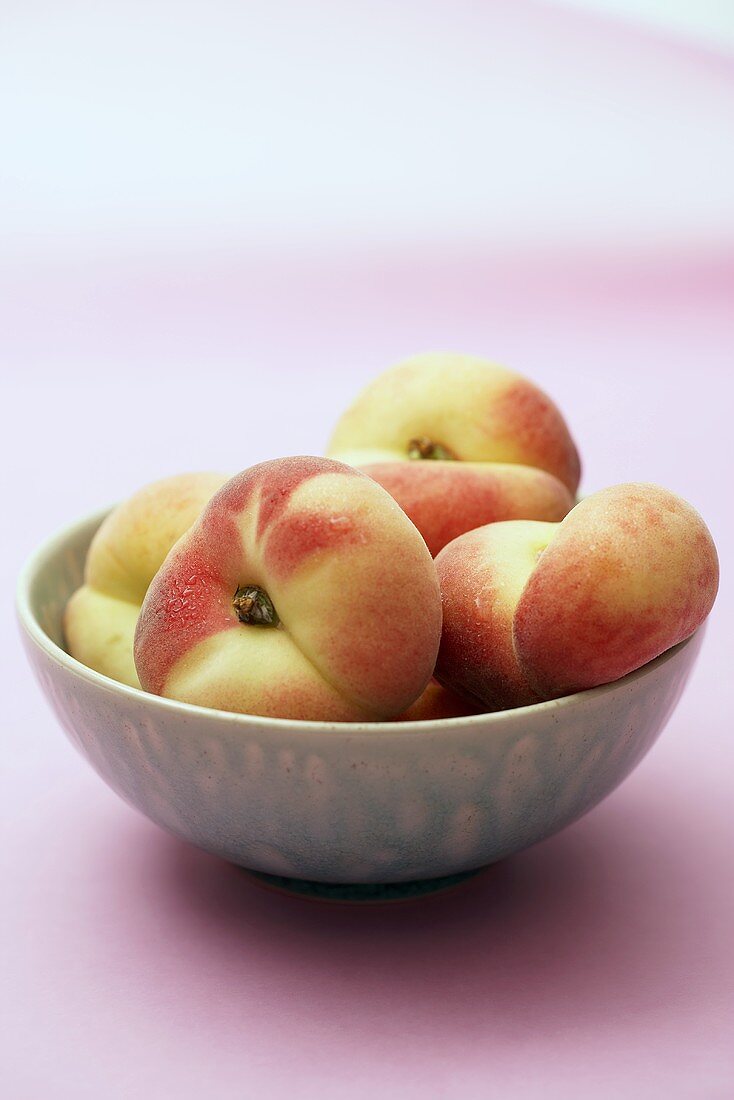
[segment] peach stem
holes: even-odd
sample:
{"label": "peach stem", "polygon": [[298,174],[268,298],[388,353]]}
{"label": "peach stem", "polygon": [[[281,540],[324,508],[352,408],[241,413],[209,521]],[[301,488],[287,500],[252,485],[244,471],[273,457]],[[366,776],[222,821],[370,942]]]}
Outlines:
{"label": "peach stem", "polygon": [[240,622],[250,625],[271,626],[278,626],[279,618],[272,602],[267,593],[259,587],[250,585],[251,586],[238,586],[233,599],[233,606]]}
{"label": "peach stem", "polygon": [[408,444],[408,458],[416,460],[455,460],[456,456],[451,450],[440,443],[435,442],[428,437],[422,436],[411,439]]}

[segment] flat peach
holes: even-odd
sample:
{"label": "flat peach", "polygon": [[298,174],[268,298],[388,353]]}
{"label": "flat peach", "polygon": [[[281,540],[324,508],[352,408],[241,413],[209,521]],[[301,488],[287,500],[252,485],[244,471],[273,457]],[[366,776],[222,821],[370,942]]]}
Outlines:
{"label": "flat peach", "polygon": [[573,495],[579,486],[580,468],[578,452],[560,410],[544,392],[523,376],[481,358],[453,353],[430,353],[411,358],[378,376],[342,416],[332,436],[327,453],[351,464],[362,465],[425,457],[441,460],[442,453],[451,460],[525,465],[539,468],[559,479]]}
{"label": "flat peach", "polygon": [[515,612],[513,631],[517,656],[531,684],[544,697],[554,697],[618,679],[691,635],[710,613],[718,588],[719,568],[714,542],[702,518],[688,503],[667,490],[651,484],[626,484],[600,491],[581,502],[560,525],[525,586]]}
{"label": "flat peach", "polygon": [[86,558],[84,583],[68,601],[64,616],[64,634],[68,651],[84,664],[114,679],[135,687],[140,686],[133,659],[133,639],[140,607],[151,580],[174,543],[190,527],[212,495],[225,481],[224,475],[213,473],[185,473],[160,480],[144,487],[114,509],[105,519],[95,535]]}
{"label": "flat peach", "polygon": [[444,627],[436,671],[437,680],[449,687],[478,697],[488,708],[513,707],[578,691],[620,678],[691,635],[706,618],[714,602],[718,584],[718,560],[711,535],[696,510],[674,494],[653,484],[626,484],[603,490],[585,499],[559,524],[519,521],[497,523],[468,533],[450,543],[435,560],[442,591]]}
{"label": "flat peach", "polygon": [[366,388],[339,421],[329,445],[328,454],[364,469],[394,496],[420,530],[433,554],[462,532],[490,522],[519,518],[558,521],[572,508],[581,470],[577,450],[561,413],[546,394],[522,376],[479,358],[454,354],[426,354],[407,361],[382,374]]}
{"label": "flat peach", "polygon": [[198,521],[170,553],[147,592],[136,632],[135,660],[142,687],[159,695],[218,709],[281,717],[337,721],[389,718],[408,708],[422,692],[430,679],[440,639],[441,607],[435,567],[420,534],[391,497],[369,477],[343,464],[326,459],[297,457],[263,463],[234,477],[214,496]]}

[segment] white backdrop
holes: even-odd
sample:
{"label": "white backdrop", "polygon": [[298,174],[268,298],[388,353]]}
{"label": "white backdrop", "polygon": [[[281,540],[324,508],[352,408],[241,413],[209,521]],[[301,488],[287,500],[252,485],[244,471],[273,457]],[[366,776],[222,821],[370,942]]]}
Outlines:
{"label": "white backdrop", "polygon": [[[166,0],[86,0],[60,5],[32,1],[4,7],[0,40],[0,230],[5,258],[61,252],[233,244],[348,246],[415,241],[487,242],[499,248],[601,247],[608,249],[728,247],[734,234],[734,60],[673,37],[650,38],[612,19],[579,18],[577,9],[522,0],[344,3],[339,0],[183,3]],[[684,6],[666,3],[672,18]]]}

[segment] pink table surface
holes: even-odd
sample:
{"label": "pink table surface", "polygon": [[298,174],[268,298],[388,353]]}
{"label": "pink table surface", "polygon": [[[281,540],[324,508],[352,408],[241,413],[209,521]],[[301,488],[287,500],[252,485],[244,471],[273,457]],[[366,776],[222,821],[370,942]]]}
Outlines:
{"label": "pink table surface", "polygon": [[[534,44],[518,71],[500,39],[500,91],[517,88],[524,111],[552,96],[584,124],[559,150],[549,137],[551,199],[542,206],[543,175],[522,190],[519,212],[541,209],[568,219],[551,227],[549,250],[490,244],[506,215],[489,216],[477,247],[424,245],[368,248],[350,240],[294,256],[181,238],[175,252],[138,242],[56,236],[51,214],[24,247],[41,195],[19,170],[6,212],[20,225],[12,257],[0,252],[0,327],[4,351],[2,453],[4,516],[0,572],[9,594],[24,557],[52,531],[161,475],[200,467],[235,471],[263,458],[320,451],[341,408],[376,370],[418,349],[457,348],[493,357],[535,378],[563,407],[585,457],[584,491],[630,479],[662,482],[702,511],[720,547],[724,577],[698,668],[662,739],[629,780],[592,814],[558,836],[490,870],[451,895],[393,908],[329,907],[266,893],[238,870],[166,836],[110,793],[66,741],[25,665],[8,599],[0,628],[0,689],[4,705],[0,866],[1,1088],[13,1100],[231,1097],[406,1098],[728,1098],[734,1095],[733,655],[734,273],[731,240],[723,166],[708,156],[734,105],[734,65],[705,51],[635,43],[619,58],[620,31],[608,27],[560,42],[550,14],[536,14]],[[61,210],[69,195],[32,155],[45,107],[40,97],[16,143]],[[55,90],[71,61],[49,32],[32,70]],[[530,5],[460,5],[467,37],[479,43],[473,18],[501,10],[520,36]],[[58,122],[78,108],[81,122],[96,106],[82,88],[78,107],[59,101]],[[628,130],[635,133],[633,174],[619,162]],[[596,212],[588,188],[599,185],[601,250],[593,251]],[[72,28],[63,41],[87,57],[86,39]],[[393,183],[388,172],[374,181],[384,205]],[[676,162],[680,119],[683,175],[659,170]],[[579,168],[575,193],[562,181],[566,163]],[[608,149],[594,128],[597,117],[611,128]],[[558,238],[579,230],[574,247],[559,251]],[[512,151],[512,131],[501,131],[501,148]],[[597,114],[584,112],[592,84]],[[72,217],[85,215],[82,189]],[[15,50],[18,80],[27,68]],[[464,56],[452,37],[454,65]]]}
{"label": "pink table surface", "polygon": [[[175,268],[95,272],[95,322],[76,339],[81,355],[57,374],[46,367],[59,322],[32,331],[38,350],[8,388],[5,422],[6,513],[1,569],[8,588],[25,553],[58,525],[119,497],[148,478],[187,467],[241,468],[262,457],[318,450],[344,401],[380,366],[418,347],[460,347],[492,354],[533,376],[562,403],[585,457],[585,489],[631,478],[660,481],[689,498],[707,518],[721,549],[724,576],[699,667],[663,738],[630,779],[596,811],[558,836],[492,869],[453,895],[395,908],[333,908],[267,894],[238,870],[166,836],[117,799],[73,752],[30,678],[9,616],[2,623],[4,731],[2,883],[3,1081],[12,1097],[243,1096],[394,1097],[729,1097],[734,1089],[734,838],[732,828],[732,506],[732,382],[734,265],[719,261],[632,265],[495,266],[468,258],[419,263],[407,259],[314,267],[210,267],[185,280]],[[63,288],[68,316],[88,302],[88,286],[79,274]]]}

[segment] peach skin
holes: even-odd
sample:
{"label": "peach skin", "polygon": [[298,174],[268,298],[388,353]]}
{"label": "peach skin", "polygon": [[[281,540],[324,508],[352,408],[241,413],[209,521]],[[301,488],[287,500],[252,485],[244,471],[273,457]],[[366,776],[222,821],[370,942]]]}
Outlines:
{"label": "peach skin", "polygon": [[85,564],[84,584],[70,598],[65,609],[63,626],[67,649],[71,655],[102,674],[134,687],[139,687],[133,656],[133,641],[138,614],[150,582],[174,543],[190,527],[212,495],[226,480],[224,475],[213,473],[187,473],[169,477],[145,486],[113,510],[102,523],[91,544]]}
{"label": "peach skin", "polygon": [[324,458],[294,457],[263,463],[233,477],[212,499],[194,525],[170,552],[147,592],[138,623],[135,642],[135,662],[142,686],[151,693],[222,710],[286,718],[343,721],[393,718],[420,697],[431,677],[440,640],[441,603],[435,566],[421,536],[391,497],[369,477],[346,465]]}
{"label": "peach skin", "polygon": [[404,462],[382,463],[363,467],[364,471],[390,493],[422,534],[431,553],[435,557],[443,547],[466,531],[500,520],[531,518],[553,522],[561,520],[574,504],[570,493],[558,479],[542,470],[521,465],[438,461],[421,463]]}
{"label": "peach skin", "polygon": [[560,411],[540,389],[518,374],[478,358],[455,354],[422,354],[383,373],[361,394],[339,421],[328,448],[329,455],[363,468],[392,494],[420,530],[433,554],[464,531],[491,522],[519,518],[560,521],[572,506],[580,475],[579,455]]}
{"label": "peach skin", "polygon": [[709,614],[718,588],[718,560],[712,537],[697,511],[676,495],[653,484],[631,483],[602,490],[580,502],[559,525],[510,520],[467,533],[446,547],[435,561],[442,589],[444,628],[435,677],[456,690],[471,693],[492,708],[512,707],[568,694],[618,679],[691,635]]}
{"label": "peach skin", "polygon": [[524,520],[499,522],[469,531],[446,546],[436,558],[443,605],[443,630],[435,676],[445,686],[481,700],[486,710],[499,710],[537,702],[540,697],[530,685],[516,655],[513,642],[513,620],[518,601],[542,551],[559,530],[559,524]]}
{"label": "peach skin", "polygon": [[477,700],[471,700],[444,686],[433,678],[422,694],[408,709],[396,717],[395,721],[430,721],[460,717],[482,713],[487,709]]}

